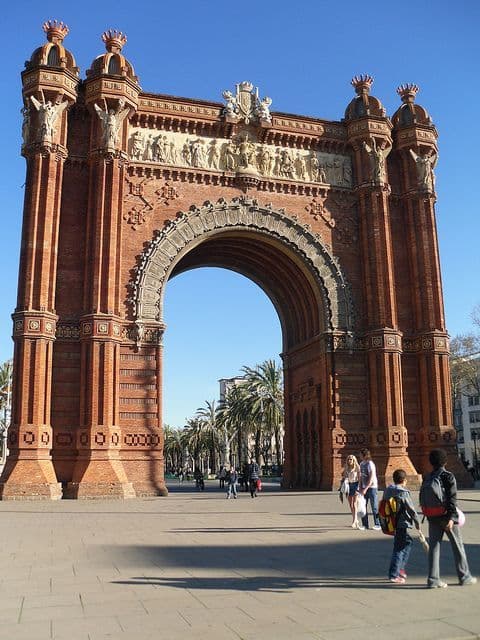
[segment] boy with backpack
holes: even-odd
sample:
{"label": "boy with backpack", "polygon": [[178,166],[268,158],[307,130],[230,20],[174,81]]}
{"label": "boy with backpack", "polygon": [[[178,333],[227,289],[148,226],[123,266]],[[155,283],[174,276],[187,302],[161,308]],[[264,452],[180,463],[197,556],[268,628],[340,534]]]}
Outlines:
{"label": "boy with backpack", "polygon": [[420,491],[420,503],[422,511],[429,521],[429,541],[430,547],[428,559],[429,567],[427,586],[431,588],[446,588],[448,584],[440,580],[440,544],[445,532],[452,547],[455,565],[460,585],[465,586],[476,584],[477,580],[470,572],[458,523],[457,500],[457,489],[455,476],[451,472],[446,470],[447,454],[443,449],[433,449],[429,455],[429,460],[434,470],[423,481]]}
{"label": "boy with backpack", "polygon": [[[389,570],[389,577],[391,582],[397,584],[405,584],[407,575],[405,570],[409,557],[413,540],[409,532],[414,524],[417,529],[421,528],[418,517],[409,492],[406,488],[407,480],[406,473],[402,468],[393,472],[393,484],[388,486],[384,492],[380,512],[384,511],[382,505],[387,504],[388,531],[382,526],[385,533],[394,534],[394,545]],[[382,525],[385,525],[385,516],[381,516]]]}

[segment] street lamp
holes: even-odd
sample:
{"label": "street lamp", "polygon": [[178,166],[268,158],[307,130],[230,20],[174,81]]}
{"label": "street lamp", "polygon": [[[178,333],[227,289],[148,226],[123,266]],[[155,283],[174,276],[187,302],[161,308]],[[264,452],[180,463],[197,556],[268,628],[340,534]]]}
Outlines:
{"label": "street lamp", "polygon": [[478,433],[476,430],[472,430],[474,431],[471,431],[471,437],[473,441],[474,445],[475,474],[477,475],[478,473],[478,462],[477,447],[477,443]]}

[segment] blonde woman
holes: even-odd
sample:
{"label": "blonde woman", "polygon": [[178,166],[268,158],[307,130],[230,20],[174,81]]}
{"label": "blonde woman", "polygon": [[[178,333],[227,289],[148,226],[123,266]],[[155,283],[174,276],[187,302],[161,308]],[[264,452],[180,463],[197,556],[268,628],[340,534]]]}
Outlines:
{"label": "blonde woman", "polygon": [[352,522],[351,527],[355,529],[359,529],[359,523],[357,518],[356,495],[358,491],[360,466],[355,455],[348,455],[343,471],[342,478],[348,480],[349,486],[348,500],[352,515]]}

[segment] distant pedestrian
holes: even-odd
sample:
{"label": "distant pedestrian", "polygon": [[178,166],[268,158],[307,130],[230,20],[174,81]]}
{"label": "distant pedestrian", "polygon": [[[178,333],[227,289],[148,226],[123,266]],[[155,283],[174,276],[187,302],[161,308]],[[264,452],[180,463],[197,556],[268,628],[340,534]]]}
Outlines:
{"label": "distant pedestrian", "polygon": [[246,462],[243,467],[242,482],[244,489],[246,493],[249,489],[249,466],[248,462]]}
{"label": "distant pedestrian", "polygon": [[457,508],[457,486],[454,474],[446,470],[447,454],[443,449],[433,449],[429,455],[429,460],[433,470],[424,480],[420,492],[420,504],[429,524],[429,541],[428,572],[427,587],[432,588],[445,588],[449,585],[440,579],[440,546],[444,533],[448,538],[452,548],[457,575],[460,585],[465,586],[476,584],[478,579],[471,575],[458,522],[459,518]]}
{"label": "distant pedestrian", "polygon": [[227,497],[229,500],[233,494],[234,499],[238,498],[237,497],[237,492],[238,472],[232,464],[229,471],[227,475],[228,488],[227,489]]}
{"label": "distant pedestrian", "polygon": [[352,522],[351,527],[357,529],[360,527],[357,517],[357,511],[356,507],[357,503],[356,497],[358,492],[360,468],[357,458],[353,455],[347,456],[345,466],[343,470],[342,477],[343,481],[348,481],[348,501],[352,515]]}
{"label": "distant pedestrian", "polygon": [[[369,502],[372,513],[374,523],[372,529],[377,530],[381,529],[378,511],[378,482],[375,463],[371,460],[371,452],[367,449],[362,449],[361,453],[362,459],[360,466],[359,493],[364,496],[368,507]],[[362,530],[369,528],[368,512],[362,518],[362,525],[358,528]]]}
{"label": "distant pedestrian", "polygon": [[248,467],[248,472],[249,488],[252,499],[253,498],[257,497],[257,483],[259,479],[260,475],[260,471],[258,463],[252,458],[249,466]]}
{"label": "distant pedestrian", "polygon": [[225,485],[225,481],[227,476],[227,471],[224,465],[222,465],[219,472],[218,477],[219,479],[220,489],[224,489]]}
{"label": "distant pedestrian", "polygon": [[391,582],[398,584],[405,584],[407,576],[406,569],[413,541],[413,539],[409,532],[414,524],[418,531],[420,528],[420,523],[409,492],[406,487],[407,481],[407,474],[403,469],[394,470],[393,477],[393,484],[388,486],[385,490],[383,496],[384,501],[395,497],[396,505],[396,524],[393,549],[389,570],[389,578]]}

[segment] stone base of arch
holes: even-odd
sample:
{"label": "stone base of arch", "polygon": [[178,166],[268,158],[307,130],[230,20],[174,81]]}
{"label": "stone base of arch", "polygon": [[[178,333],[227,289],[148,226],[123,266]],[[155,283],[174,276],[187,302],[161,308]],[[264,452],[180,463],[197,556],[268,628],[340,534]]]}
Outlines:
{"label": "stone base of arch", "polygon": [[102,451],[89,451],[86,455],[79,454],[72,481],[68,483],[65,492],[65,497],[72,499],[94,499],[107,498],[114,499],[135,498],[136,494],[133,485],[127,478],[121,462],[118,458],[118,452],[113,453]]}
{"label": "stone base of arch", "polygon": [[0,500],[58,500],[62,498],[62,486],[57,480],[51,459],[33,458],[29,459],[14,457],[12,452],[7,460],[0,482]]}

